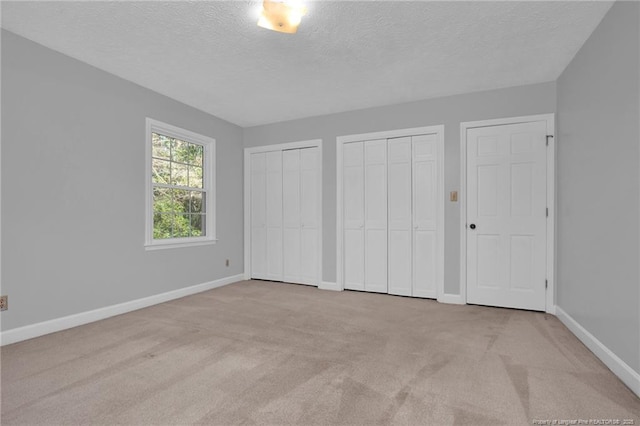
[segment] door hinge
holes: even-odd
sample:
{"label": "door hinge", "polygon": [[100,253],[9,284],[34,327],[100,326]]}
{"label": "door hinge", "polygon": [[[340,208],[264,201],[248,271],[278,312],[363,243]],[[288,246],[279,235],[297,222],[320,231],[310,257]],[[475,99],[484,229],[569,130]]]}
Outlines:
{"label": "door hinge", "polygon": [[549,209],[547,206],[546,211],[546,217],[549,217]]}
{"label": "door hinge", "polygon": [[546,146],[549,146],[549,138],[553,138],[555,136],[551,135],[546,135]]}
{"label": "door hinge", "polygon": [[545,289],[549,288],[548,287],[548,281],[549,280],[545,279]]}

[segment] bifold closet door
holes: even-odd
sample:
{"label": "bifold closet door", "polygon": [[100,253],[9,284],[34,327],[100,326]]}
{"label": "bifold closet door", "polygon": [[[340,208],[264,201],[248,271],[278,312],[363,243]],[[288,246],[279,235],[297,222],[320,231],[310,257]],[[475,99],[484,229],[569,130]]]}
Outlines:
{"label": "bifold closet door", "polygon": [[387,183],[388,199],[388,293],[397,295],[412,296],[412,141],[410,137],[388,139],[388,179]]}
{"label": "bifold closet door", "polygon": [[284,267],[284,281],[303,284],[318,285],[319,269],[318,257],[319,253],[319,169],[318,162],[319,148],[311,148],[295,149],[282,151],[283,189],[282,203],[283,207]]}
{"label": "bifold closet door", "polygon": [[439,155],[439,134],[429,134],[356,142],[347,142],[342,145],[343,231],[343,283],[345,289],[360,290],[415,297],[436,298],[440,263],[438,233],[439,189],[438,179]]}
{"label": "bifold closet door", "polygon": [[437,159],[438,139],[437,134],[412,136],[413,205],[413,297],[437,298],[437,214],[438,198],[437,181],[438,163]]}
{"label": "bifold closet door", "polygon": [[348,289],[387,293],[387,179],[387,139],[371,141],[346,143],[343,147],[343,156],[344,256],[344,287]]}
{"label": "bifold closet door", "polygon": [[256,278],[272,280],[282,280],[282,157],[281,150],[263,153],[256,153],[251,155],[251,242],[252,278]]}

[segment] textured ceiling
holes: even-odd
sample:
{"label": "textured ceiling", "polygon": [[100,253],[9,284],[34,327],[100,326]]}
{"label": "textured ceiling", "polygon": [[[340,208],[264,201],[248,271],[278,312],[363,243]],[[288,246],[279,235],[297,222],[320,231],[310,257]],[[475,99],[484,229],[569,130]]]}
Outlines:
{"label": "textured ceiling", "polygon": [[275,33],[256,26],[258,1],[143,2],[2,2],[1,6],[3,28],[85,62],[241,126],[248,126],[453,94],[555,80],[591,33],[611,6],[610,2],[384,2],[319,1],[307,3],[309,11],[296,35]]}

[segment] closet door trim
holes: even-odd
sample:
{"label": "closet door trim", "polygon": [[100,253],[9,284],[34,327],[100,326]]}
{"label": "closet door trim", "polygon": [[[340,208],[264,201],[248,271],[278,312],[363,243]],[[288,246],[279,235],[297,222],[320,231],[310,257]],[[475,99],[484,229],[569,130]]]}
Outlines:
{"label": "closet door trim", "polygon": [[321,282],[322,266],[322,158],[322,139],[310,140],[253,147],[244,149],[244,256],[244,279],[250,279],[251,275],[251,155],[255,153],[262,153],[294,149],[311,148],[318,148],[318,201],[317,205],[318,210],[317,214],[318,220],[318,275],[317,280],[318,286]]}
{"label": "closet door trim", "polygon": [[370,133],[339,136],[336,140],[336,211],[336,283],[334,289],[339,291],[344,290],[344,225],[343,218],[344,212],[343,199],[344,195],[343,190],[344,169],[343,158],[343,145],[352,142],[362,142],[379,139],[389,139],[409,136],[428,135],[433,134],[437,135],[437,162],[438,166],[437,177],[437,198],[438,202],[437,211],[437,270],[437,295],[439,299],[444,294],[444,210],[445,206],[444,187],[444,125],[435,125],[433,126],[420,127]]}

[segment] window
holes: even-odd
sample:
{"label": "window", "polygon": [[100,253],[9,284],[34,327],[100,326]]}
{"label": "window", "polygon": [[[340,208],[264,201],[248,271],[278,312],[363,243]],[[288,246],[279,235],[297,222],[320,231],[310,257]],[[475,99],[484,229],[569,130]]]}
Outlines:
{"label": "window", "polygon": [[215,167],[215,140],[192,132],[147,118],[146,123],[146,142],[147,158],[146,249],[152,249],[211,244],[215,242],[215,220],[214,209],[215,187],[214,183]]}

